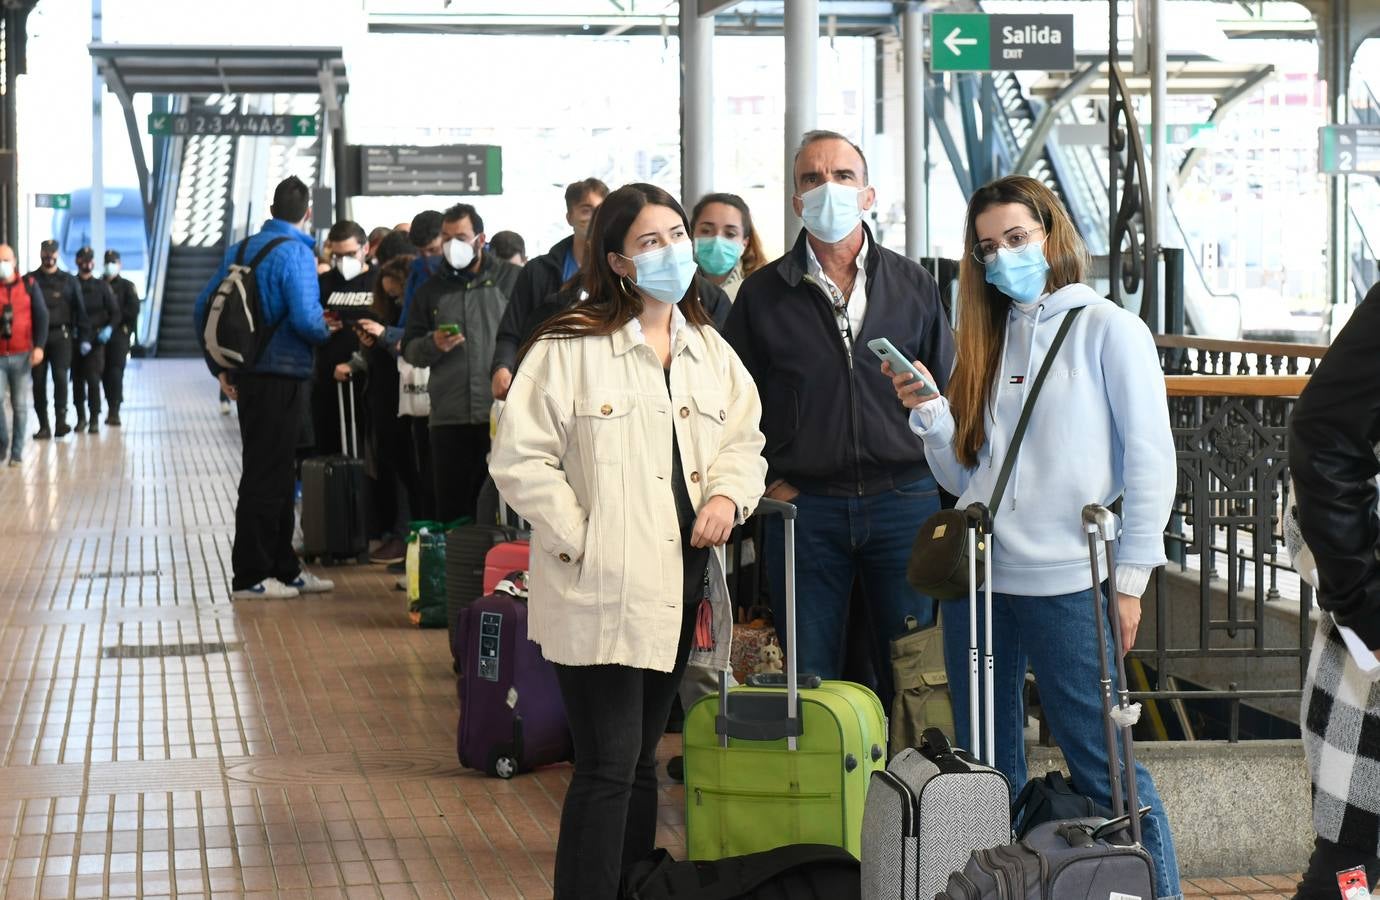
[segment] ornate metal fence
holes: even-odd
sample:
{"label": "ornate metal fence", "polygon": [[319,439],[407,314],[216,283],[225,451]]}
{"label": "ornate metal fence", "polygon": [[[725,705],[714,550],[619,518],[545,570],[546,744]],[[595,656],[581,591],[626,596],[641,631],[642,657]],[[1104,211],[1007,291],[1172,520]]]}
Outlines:
{"label": "ornate metal fence", "polygon": [[[1174,510],[1165,538],[1171,569],[1196,574],[1198,596],[1196,628],[1172,627],[1171,615],[1183,616],[1189,605],[1181,602],[1171,610],[1169,570],[1155,573],[1155,646],[1133,650],[1132,659],[1154,669],[1138,698],[1166,703],[1186,722],[1185,705],[1194,701],[1227,704],[1227,739],[1237,740],[1242,708],[1299,696],[1308,662],[1312,592],[1293,572],[1283,547],[1282,516],[1288,508],[1287,425],[1295,400],[1326,348],[1299,345],[1217,341],[1171,336],[1156,337],[1167,374],[1170,414],[1178,462],[1178,484]],[[1296,660],[1297,681],[1286,686],[1261,686],[1246,679],[1199,690],[1183,690],[1176,672],[1188,666],[1203,670],[1202,661],[1224,660],[1223,670],[1242,667],[1242,660]],[[1296,632],[1285,633],[1280,625],[1289,618],[1274,613],[1296,597],[1299,605]]]}

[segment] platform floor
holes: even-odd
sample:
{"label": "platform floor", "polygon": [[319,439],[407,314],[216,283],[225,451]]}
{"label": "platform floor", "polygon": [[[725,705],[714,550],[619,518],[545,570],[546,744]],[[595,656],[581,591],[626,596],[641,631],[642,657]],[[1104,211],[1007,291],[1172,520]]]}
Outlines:
{"label": "platform floor", "polygon": [[[410,628],[401,595],[381,566],[331,569],[335,593],[290,601],[229,601],[230,554],[239,447],[236,420],[219,415],[215,385],[198,361],[131,361],[123,428],[30,446],[22,469],[0,469],[0,879],[5,898],[178,896],[548,898],[560,805],[570,773],[563,765],[505,782],[461,771],[454,756],[456,700],[444,633]],[[1288,897],[1294,878],[1208,880],[1184,886],[1194,896]],[[660,843],[682,855],[682,789],[663,786]],[[678,740],[667,738],[661,756],[674,754]]]}

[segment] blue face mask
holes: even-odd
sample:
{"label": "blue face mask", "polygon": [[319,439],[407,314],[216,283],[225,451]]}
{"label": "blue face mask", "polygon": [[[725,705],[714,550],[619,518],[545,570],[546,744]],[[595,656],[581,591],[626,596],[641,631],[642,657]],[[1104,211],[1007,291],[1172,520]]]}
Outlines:
{"label": "blue face mask", "polygon": [[1030,242],[1019,254],[1004,247],[998,249],[996,258],[985,265],[986,281],[1018,303],[1027,304],[1035,302],[1045,291],[1045,286],[1050,267],[1043,253],[1043,242]]}
{"label": "blue face mask", "polygon": [[860,190],[832,182],[827,182],[800,195],[804,226],[808,233],[824,243],[833,244],[841,241],[852,233],[861,221]]}
{"label": "blue face mask", "polygon": [[740,242],[721,236],[697,237],[695,241],[695,258],[701,268],[708,274],[715,277],[724,276],[732,270],[740,258],[744,248]]}
{"label": "blue face mask", "polygon": [[640,290],[657,301],[674,305],[683,299],[693,280],[697,267],[690,240],[683,240],[630,257],[636,268],[635,283]]}

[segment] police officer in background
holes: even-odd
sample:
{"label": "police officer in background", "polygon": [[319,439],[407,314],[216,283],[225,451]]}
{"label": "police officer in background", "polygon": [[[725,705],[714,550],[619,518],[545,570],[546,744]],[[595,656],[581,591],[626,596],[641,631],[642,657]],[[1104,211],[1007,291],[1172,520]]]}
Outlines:
{"label": "police officer in background", "polygon": [[88,246],[79,249],[76,255],[79,283],[88,320],[85,330],[80,332],[80,357],[74,370],[74,405],[77,416],[76,430],[80,433],[84,428],[91,434],[98,434],[101,405],[101,381],[105,364],[105,344],[112,338],[114,329],[121,321],[121,310],[109,285],[102,279],[95,276],[94,249]]}
{"label": "police officer in background", "polygon": [[69,374],[72,365],[74,344],[84,341],[88,324],[81,286],[73,275],[58,268],[59,246],[56,240],[44,240],[40,246],[41,266],[29,275],[36,283],[49,313],[49,326],[44,358],[34,370],[33,399],[40,427],[34,438],[40,440],[52,438],[54,433],[49,426],[47,390],[48,372],[52,373],[56,436],[60,438],[72,431],[66,422]]}
{"label": "police officer in background", "polygon": [[120,427],[119,412],[123,397],[123,380],[127,359],[136,330],[140,307],[140,300],[135,285],[121,275],[121,258],[118,250],[110,249],[104,253],[104,279],[115,297],[120,311],[120,316],[105,347],[105,360],[102,378],[108,410],[106,425]]}

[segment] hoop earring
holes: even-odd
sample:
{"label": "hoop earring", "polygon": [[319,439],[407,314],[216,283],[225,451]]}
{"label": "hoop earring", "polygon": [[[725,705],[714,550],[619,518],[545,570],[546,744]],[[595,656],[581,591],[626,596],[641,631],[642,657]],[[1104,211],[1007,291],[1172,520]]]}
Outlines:
{"label": "hoop earring", "polygon": [[619,281],[619,285],[628,296],[632,297],[636,297],[635,283],[631,281],[627,275],[621,275]]}

